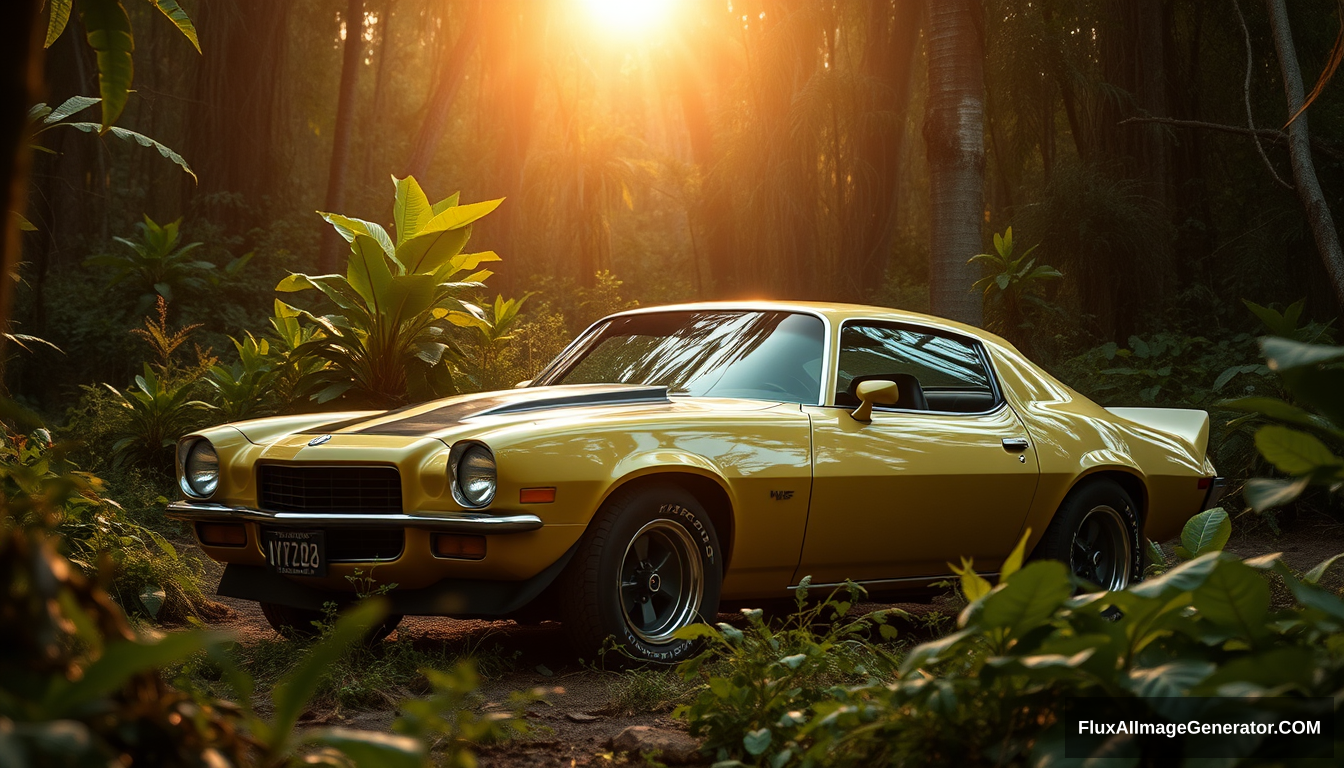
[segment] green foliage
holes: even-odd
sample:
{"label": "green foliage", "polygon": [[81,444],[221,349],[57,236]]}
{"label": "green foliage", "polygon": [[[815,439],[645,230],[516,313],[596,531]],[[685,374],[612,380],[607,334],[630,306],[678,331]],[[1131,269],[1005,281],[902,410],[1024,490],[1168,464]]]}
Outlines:
{"label": "green foliage", "polygon": [[[1180,716],[1166,696],[1245,696],[1237,711],[1257,710],[1257,696],[1339,697],[1344,691],[1344,658],[1337,653],[1337,636],[1344,627],[1344,601],[1292,573],[1274,555],[1244,562],[1225,552],[1208,552],[1123,592],[1079,594],[1085,588],[1061,563],[1040,560],[1012,570],[990,589],[973,579],[962,587],[973,598],[960,615],[957,632],[913,648],[892,675],[850,686],[775,685],[811,659],[770,643],[744,643],[742,630],[695,625],[685,635],[706,638],[732,671],[708,681],[696,704],[684,710],[693,732],[707,734],[706,748],[725,759],[775,767],[805,766],[1050,764],[1063,758],[1063,705],[1066,697],[1096,697],[1116,719],[1151,721]],[[1093,756],[1138,758],[1139,742],[1122,737],[1089,745]],[[1270,579],[1285,583],[1293,603],[1281,612],[1270,608]],[[680,665],[689,675],[704,667],[706,653]],[[762,700],[758,691],[770,691],[769,707],[741,706]],[[1330,561],[1309,572],[1319,578]]]}
{"label": "green foliage", "polygon": [[[215,265],[209,261],[196,259],[191,254],[204,243],[194,242],[178,247],[181,219],[161,226],[146,214],[144,220],[136,224],[137,234],[135,239],[116,237],[114,241],[126,247],[127,251],[94,256],[85,260],[85,266],[105,267],[115,270],[107,286],[111,288],[128,281],[141,293],[135,312],[140,315],[145,314],[159,297],[169,302],[188,292],[202,293],[219,284]],[[224,269],[225,276],[234,276],[252,258],[250,253],[231,261]]]}
{"label": "green foliage", "polygon": [[477,763],[471,751],[472,745],[499,742],[528,735],[531,730],[524,716],[529,705],[539,699],[539,691],[514,693],[510,698],[510,713],[481,713],[475,709],[475,693],[480,680],[471,661],[462,661],[449,671],[424,670],[433,692],[427,699],[404,701],[400,706],[401,715],[393,725],[394,732],[415,738],[416,742],[438,744],[438,764],[455,768],[474,768]]}
{"label": "green foliage", "polygon": [[1204,511],[1190,518],[1183,528],[1180,539],[1181,543],[1175,549],[1176,554],[1183,560],[1191,560],[1211,552],[1221,551],[1229,540],[1232,530],[1232,524],[1227,512],[1220,507]]}
{"label": "green foliage", "polygon": [[499,294],[493,304],[487,306],[488,314],[484,319],[471,316],[466,322],[468,328],[476,331],[463,344],[466,353],[459,363],[459,368],[482,390],[508,389],[522,379],[512,377],[516,367],[509,351],[518,338],[518,331],[521,325],[519,312],[527,297],[506,300]]}
{"label": "green foliage", "polygon": [[[132,85],[134,40],[130,17],[119,0],[79,0],[79,10],[89,46],[95,51],[103,107],[101,131],[105,133],[120,116],[127,102]],[[193,45],[199,53],[200,46],[193,23],[175,0],[146,0],[165,16]],[[49,48],[60,36],[68,24],[75,0],[51,0],[48,24],[44,45]]]}
{"label": "green foliage", "polygon": [[801,710],[835,697],[848,685],[876,681],[878,676],[894,670],[899,662],[886,648],[865,641],[875,631],[885,640],[894,640],[897,632],[888,622],[889,615],[902,613],[894,609],[851,618],[850,609],[866,593],[856,584],[846,583],[844,600],[838,591],[817,605],[806,605],[810,578],[805,578],[795,592],[796,611],[779,626],[770,626],[760,610],[743,610],[744,629],[722,622],[715,628],[700,623],[677,631],[678,638],[703,641],[705,649],[677,668],[685,681],[703,683],[691,703],[677,708],[676,715],[688,719],[692,735],[704,737],[704,748],[717,754],[719,760],[744,754],[762,758],[768,748],[772,756],[786,749],[787,736],[797,728]]}
{"label": "green foliage", "polygon": [[1336,493],[1344,486],[1344,405],[1344,347],[1307,343],[1278,335],[1260,339],[1261,349],[1269,368],[1277,373],[1283,386],[1295,402],[1269,397],[1245,397],[1220,403],[1221,407],[1267,418],[1281,423],[1260,426],[1255,433],[1255,444],[1264,459],[1289,478],[1256,478],[1248,481],[1243,495],[1254,510],[1261,511],[1285,505],[1296,499],[1310,486],[1322,486]]}
{"label": "green foliage", "polygon": [[238,360],[227,366],[218,363],[210,367],[204,380],[215,392],[215,402],[221,421],[232,422],[269,415],[274,411],[272,396],[275,382],[282,372],[270,355],[270,342],[264,338],[259,339],[247,331],[243,340],[231,339],[238,354]]}
{"label": "green foliage", "polygon": [[44,103],[35,104],[30,110],[27,142],[32,149],[45,152],[55,153],[39,143],[39,137],[48,131],[57,128],[71,128],[88,133],[99,133],[108,132],[121,140],[134,143],[147,148],[153,148],[163,157],[178,165],[182,170],[196,180],[196,175],[184,158],[177,152],[154,139],[135,131],[116,126],[110,126],[104,131],[100,123],[69,121],[70,116],[102,102],[102,98],[73,96],[54,109]]}
{"label": "green foliage", "polygon": [[293,353],[296,358],[312,357],[326,363],[303,377],[298,386],[319,403],[343,397],[375,405],[394,405],[449,392],[453,387],[450,362],[461,357],[451,330],[485,321],[485,313],[466,299],[470,291],[480,287],[491,271],[477,269],[481,263],[499,260],[493,252],[462,254],[474,221],[494,210],[501,200],[458,206],[457,194],[431,205],[414,178],[394,179],[396,243],[379,224],[329,213],[321,214],[352,246],[346,275],[293,274],[281,281],[276,290],[288,292],[318,290],[327,315],[283,306],[282,312],[294,311],[317,329],[309,340],[298,345]]}
{"label": "green foliage", "polygon": [[1041,312],[1056,311],[1055,307],[1040,296],[1046,283],[1064,277],[1060,271],[1048,265],[1037,265],[1035,257],[1029,258],[1036,249],[1035,245],[1015,257],[1012,227],[1008,227],[1003,235],[995,234],[993,240],[995,252],[977,254],[969,260],[981,265],[987,274],[973,284],[972,289],[981,290],[986,301],[998,306],[1001,311],[998,330],[1008,336],[1023,340],[1033,327],[1032,316]]}

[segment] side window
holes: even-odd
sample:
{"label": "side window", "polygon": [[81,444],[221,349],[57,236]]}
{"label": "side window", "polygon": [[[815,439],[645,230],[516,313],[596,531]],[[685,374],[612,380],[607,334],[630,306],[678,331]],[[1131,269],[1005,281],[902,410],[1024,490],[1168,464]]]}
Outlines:
{"label": "side window", "polygon": [[929,330],[883,323],[847,323],[841,331],[838,367],[836,405],[855,406],[860,402],[855,392],[858,384],[866,380],[883,379],[896,381],[899,391],[898,409],[967,413],[990,411],[998,404],[995,389],[977,343],[954,336],[942,335]]}

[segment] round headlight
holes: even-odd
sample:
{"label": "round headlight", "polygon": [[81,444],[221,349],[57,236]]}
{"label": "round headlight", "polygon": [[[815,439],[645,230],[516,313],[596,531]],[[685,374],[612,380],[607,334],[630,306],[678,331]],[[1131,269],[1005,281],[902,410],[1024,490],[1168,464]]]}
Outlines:
{"label": "round headlight", "polygon": [[489,504],[495,494],[497,481],[495,461],[490,451],[484,445],[474,444],[462,451],[455,467],[454,486],[459,502],[470,507],[481,507]]}
{"label": "round headlight", "polygon": [[198,439],[187,447],[182,464],[182,488],[188,495],[199,498],[210,497],[217,489],[219,476],[219,458],[213,446],[207,439]]}

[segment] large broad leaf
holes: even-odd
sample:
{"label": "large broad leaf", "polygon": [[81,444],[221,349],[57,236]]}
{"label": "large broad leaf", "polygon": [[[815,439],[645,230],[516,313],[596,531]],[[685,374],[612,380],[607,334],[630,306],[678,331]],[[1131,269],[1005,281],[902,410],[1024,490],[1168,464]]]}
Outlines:
{"label": "large broad leaf", "polygon": [[49,0],[50,12],[48,26],[44,44],[44,48],[49,48],[60,36],[68,24],[72,8],[73,0]]}
{"label": "large broad leaf", "polygon": [[1185,695],[1188,690],[1202,681],[1215,671],[1216,665],[1210,662],[1191,660],[1179,660],[1155,667],[1134,669],[1127,674],[1126,686],[1139,697],[1150,698],[1177,697]]}
{"label": "large broad leaf", "polygon": [[105,133],[120,116],[126,104],[133,78],[133,60],[134,42],[130,20],[119,0],[82,0],[80,8],[88,42],[95,52],[99,78],[99,91],[102,98],[102,113],[101,132]]}
{"label": "large broad leaf", "polygon": [[1223,508],[1215,508],[1197,514],[1186,523],[1181,533],[1181,555],[1188,560],[1211,552],[1222,550],[1230,537],[1232,528],[1228,513]]}
{"label": "large broad leaf", "polygon": [[346,241],[353,243],[357,235],[365,235],[374,239],[390,257],[394,254],[395,250],[390,237],[382,226],[376,223],[332,213],[317,212],[323,219],[329,222]]}
{"label": "large broad leaf", "polygon": [[1065,566],[1057,561],[1039,561],[1030,564],[1007,579],[1002,586],[985,597],[979,619],[982,626],[992,628],[1007,628],[1013,636],[1019,636],[1033,629],[1051,617],[1055,611],[1074,591]]}
{"label": "large broad leaf", "polygon": [[175,0],[149,0],[152,4],[172,22],[177,28],[193,45],[200,54],[201,48],[194,25],[186,13]]}
{"label": "large broad leaf", "polygon": [[1281,372],[1331,361],[1344,359],[1344,346],[1314,345],[1279,337],[1264,337],[1260,339],[1260,348],[1271,369]]}
{"label": "large broad leaf", "polygon": [[405,275],[393,277],[386,293],[386,305],[383,310],[385,316],[398,323],[406,322],[423,313],[428,313],[434,302],[434,285],[432,277],[428,275]]}
{"label": "large broad leaf", "polygon": [[273,751],[285,752],[284,747],[302,711],[333,664],[355,643],[360,641],[367,630],[386,615],[385,601],[374,599],[359,603],[342,615],[330,633],[311,648],[303,662],[274,687],[273,694],[274,711],[273,724],[268,740]]}
{"label": "large broad leaf", "polygon": [[339,728],[329,728],[308,733],[304,739],[305,743],[322,745],[335,748],[351,760],[357,768],[419,768],[425,764],[425,749],[419,740],[410,737],[378,732]]}
{"label": "large broad leaf", "polygon": [[394,279],[381,246],[372,238],[364,235],[357,235],[352,245],[347,278],[350,285],[364,300],[372,313],[378,314],[386,310],[387,290]]}
{"label": "large broad leaf", "polygon": [[[197,181],[197,176],[182,156],[172,149],[153,139],[138,132],[114,126],[108,130],[116,137],[126,141],[131,141],[145,147],[154,148],[162,156],[178,165],[185,172]],[[78,122],[63,124],[83,131],[93,133],[100,133],[100,127],[96,123]]]}
{"label": "large broad leaf", "polygon": [[426,231],[448,230],[461,228],[487,215],[493,211],[503,202],[503,198],[494,200],[451,207],[436,215],[425,227]]}
{"label": "large broad leaf", "polygon": [[458,257],[470,236],[470,229],[424,231],[409,239],[402,239],[396,251],[396,257],[409,274],[434,274]]}
{"label": "large broad leaf", "polygon": [[1204,583],[1223,557],[1231,557],[1220,552],[1212,552],[1180,565],[1154,578],[1146,580],[1130,588],[1123,593],[1116,593],[1116,597],[1126,595],[1145,600],[1161,597],[1167,597],[1180,593],[1196,589]]}
{"label": "large broad leaf", "polygon": [[1304,476],[1291,480],[1272,478],[1253,478],[1248,480],[1243,489],[1243,497],[1251,508],[1257,512],[1282,506],[1298,498],[1306,489],[1310,483],[1310,476]]}
{"label": "large broad leaf", "polygon": [[1323,419],[1283,400],[1269,397],[1246,397],[1218,402],[1218,407],[1241,412],[1258,413],[1277,420],[1314,428],[1325,430],[1344,435],[1333,429],[1330,424]]}
{"label": "large broad leaf", "polygon": [[1246,638],[1251,639],[1259,637],[1267,632],[1265,621],[1270,605],[1270,592],[1268,584],[1255,570],[1236,560],[1224,560],[1209,576],[1205,583],[1193,592],[1193,605],[1205,619],[1219,626],[1236,631]]}
{"label": "large broad leaf", "polygon": [[409,176],[401,180],[393,176],[395,190],[394,221],[398,242],[405,242],[421,231],[424,227],[435,215],[428,198],[414,177]]}
{"label": "large broad leaf", "polygon": [[1344,466],[1344,462],[1316,437],[1301,431],[1278,425],[1266,425],[1256,431],[1255,444],[1262,456],[1282,472],[1292,475],[1307,475],[1320,468]]}

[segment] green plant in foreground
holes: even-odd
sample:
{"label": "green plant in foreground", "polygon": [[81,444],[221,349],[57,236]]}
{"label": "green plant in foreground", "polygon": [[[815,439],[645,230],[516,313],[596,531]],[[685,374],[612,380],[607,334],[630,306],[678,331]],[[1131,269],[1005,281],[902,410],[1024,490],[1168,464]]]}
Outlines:
{"label": "green plant in foreground", "polygon": [[1063,274],[1051,265],[1036,265],[1036,259],[1030,256],[1038,246],[1033,246],[1017,256],[1013,256],[1014,246],[1012,227],[1008,227],[1002,235],[993,235],[994,253],[976,254],[969,262],[981,264],[987,274],[973,284],[972,289],[981,290],[986,300],[1002,307],[1002,330],[1012,335],[1029,326],[1029,316],[1032,311],[1049,310],[1053,307],[1040,296],[1046,282],[1062,278]]}
{"label": "green plant in foreground", "polygon": [[1257,512],[1292,502],[1310,486],[1323,486],[1336,493],[1344,486],[1344,387],[1344,347],[1306,343],[1282,337],[1264,337],[1259,342],[1268,367],[1278,374],[1283,386],[1297,403],[1260,395],[1221,402],[1220,407],[1270,419],[1280,423],[1263,425],[1255,433],[1255,445],[1265,459],[1288,478],[1255,478],[1248,481],[1243,492],[1247,502]]}
{"label": "green plant in foreground", "polygon": [[[708,638],[711,650],[681,666],[692,674],[709,658],[729,666],[684,714],[724,765],[814,766],[1055,764],[1063,759],[1063,707],[1066,697],[1098,697],[1115,720],[1220,719],[1232,704],[1221,703],[1199,712],[1171,700],[1188,696],[1244,697],[1236,710],[1278,719],[1302,716],[1292,703],[1296,697],[1325,697],[1344,702],[1344,659],[1337,642],[1344,625],[1344,600],[1314,585],[1336,557],[1298,577],[1275,554],[1245,561],[1223,552],[1208,552],[1125,591],[1080,593],[1086,587],[1059,562],[1040,561],[1021,566],[1020,548],[1003,566],[1000,584],[992,587],[966,563],[959,569],[963,593],[971,600],[958,619],[958,631],[910,650],[894,674],[863,684],[815,688],[774,684],[789,674],[787,658],[767,642],[748,647],[728,630],[698,625],[688,633]],[[1092,755],[1138,761],[1142,742],[1124,735],[1089,745]],[[1272,758],[1262,740],[1229,741],[1229,766],[1245,758]],[[1294,600],[1289,608],[1271,611],[1271,579],[1281,580]],[[734,702],[756,701],[764,688],[778,691],[769,708],[735,706]],[[1273,708],[1283,704],[1258,697],[1288,696],[1288,711]],[[724,652],[724,647],[747,650],[746,654]]]}
{"label": "green plant in foreground", "polygon": [[[1174,550],[1177,557],[1183,561],[1188,561],[1211,552],[1222,551],[1230,538],[1232,531],[1231,519],[1225,509],[1219,507],[1204,511],[1190,518],[1183,527],[1179,543]],[[1145,571],[1145,576],[1157,575],[1165,571],[1167,563],[1166,556],[1160,545],[1150,540],[1146,540],[1148,566]]]}
{"label": "green plant in foreground", "polygon": [[282,292],[319,291],[325,315],[282,305],[283,312],[296,312],[319,330],[294,350],[294,357],[319,359],[325,365],[305,375],[298,385],[319,403],[345,396],[374,405],[400,405],[412,399],[425,399],[452,390],[451,360],[461,357],[451,329],[484,321],[485,314],[466,299],[492,272],[478,269],[480,264],[499,260],[494,252],[461,253],[471,234],[471,224],[495,209],[502,199],[459,206],[457,194],[432,204],[414,178],[394,179],[396,243],[379,224],[330,213],[321,214],[352,246],[345,275],[290,274],[276,288]]}
{"label": "green plant in foreground", "polygon": [[217,363],[206,372],[205,383],[215,390],[217,407],[222,421],[231,422],[269,415],[273,410],[273,386],[281,372],[270,355],[270,342],[264,338],[259,339],[247,331],[242,341],[231,338],[240,359],[228,366]]}

